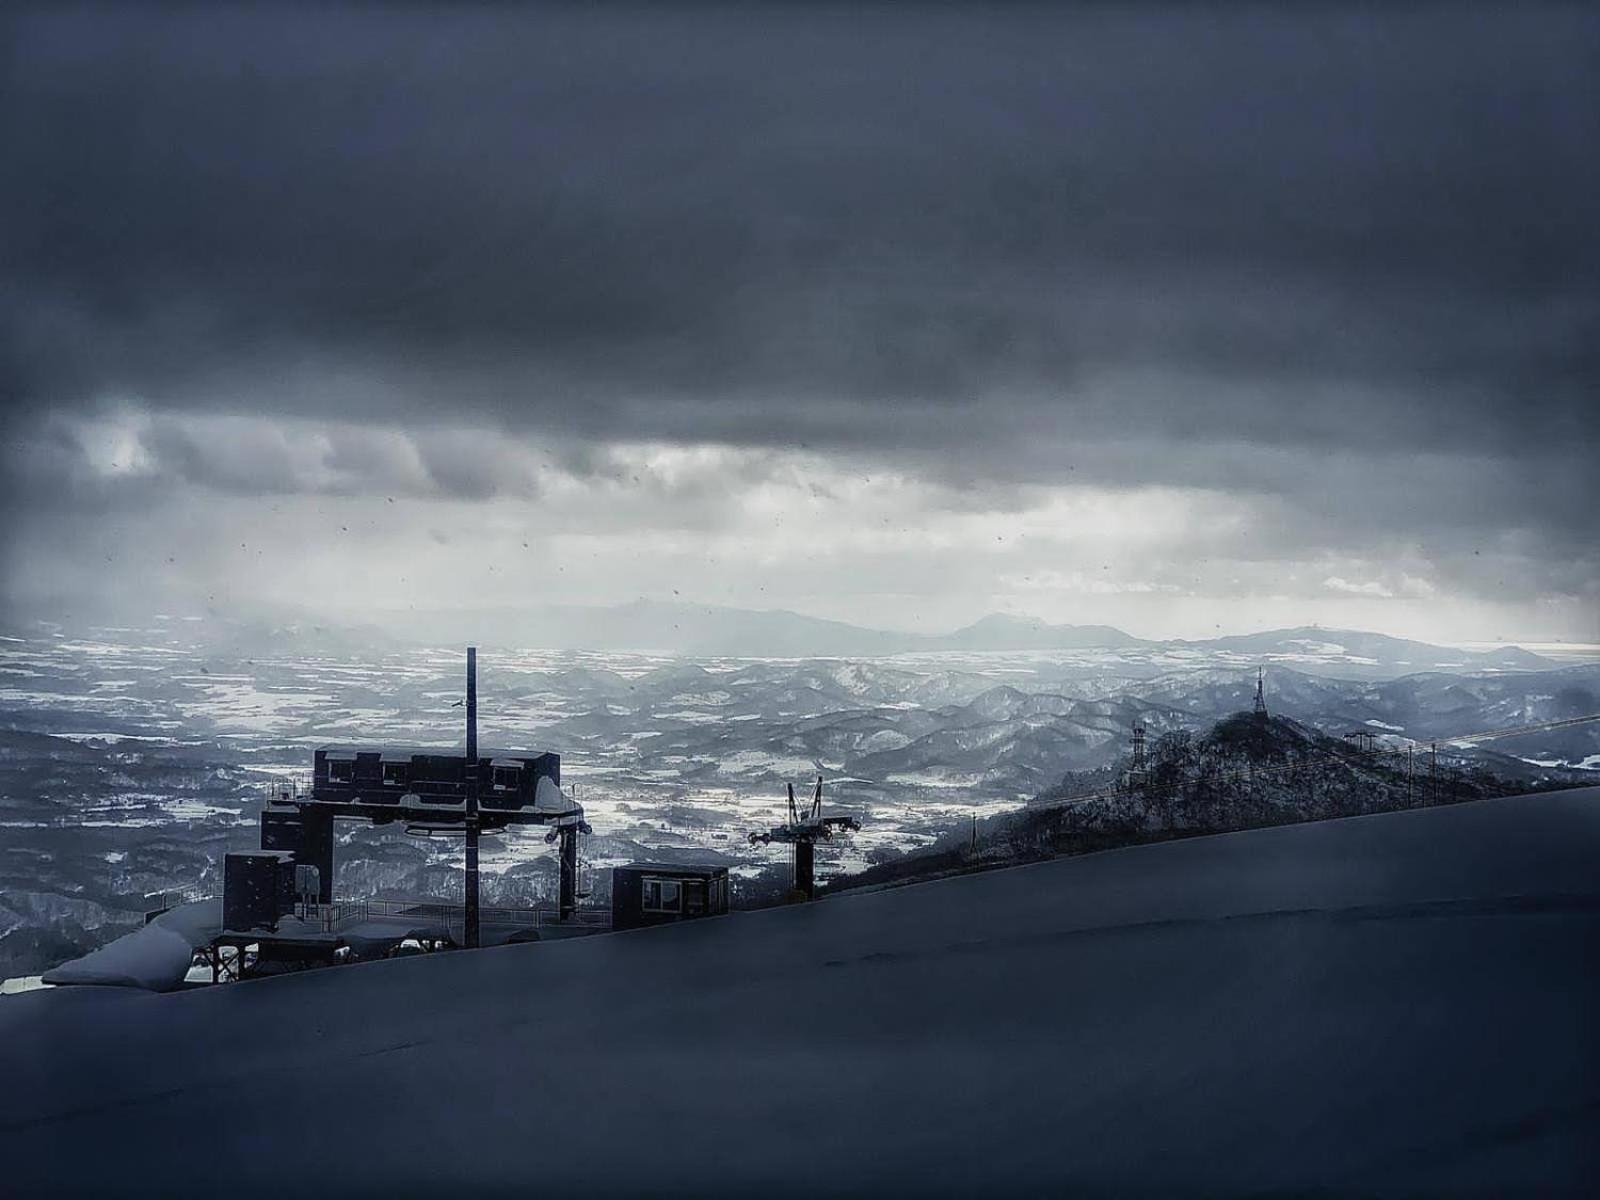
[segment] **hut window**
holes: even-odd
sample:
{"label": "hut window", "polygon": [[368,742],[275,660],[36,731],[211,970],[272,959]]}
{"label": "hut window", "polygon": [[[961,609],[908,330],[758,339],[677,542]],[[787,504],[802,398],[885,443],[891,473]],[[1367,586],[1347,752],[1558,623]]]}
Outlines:
{"label": "hut window", "polygon": [[348,759],[340,760],[330,758],[327,762],[328,777],[329,781],[335,783],[348,783],[353,781],[354,773],[354,762]]}
{"label": "hut window", "polygon": [[520,767],[512,766],[495,766],[493,770],[493,786],[495,790],[517,790],[520,786],[522,772]]}
{"label": "hut window", "polygon": [[382,779],[385,786],[404,786],[408,781],[410,763],[383,763]]}
{"label": "hut window", "polygon": [[650,878],[643,881],[643,899],[642,908],[646,911],[675,913],[680,911],[680,888],[676,881]]}

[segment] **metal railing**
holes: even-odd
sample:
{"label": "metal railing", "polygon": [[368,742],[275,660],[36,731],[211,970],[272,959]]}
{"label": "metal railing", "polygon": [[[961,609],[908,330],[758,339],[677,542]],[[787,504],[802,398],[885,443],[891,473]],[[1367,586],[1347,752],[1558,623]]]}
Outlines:
{"label": "metal railing", "polygon": [[[459,781],[422,779],[401,781],[351,778],[324,782],[330,796],[359,792],[368,795],[379,792],[396,800],[413,794],[415,804],[423,808],[434,806],[449,809],[465,804],[466,784]],[[309,772],[297,772],[292,774],[277,774],[258,783],[259,792],[264,802],[307,803],[317,799],[314,775]],[[532,807],[532,801],[518,788],[500,787],[489,783],[480,790],[480,800],[486,809],[518,809]]]}
{"label": "metal railing", "polygon": [[[337,932],[368,920],[413,921],[419,926],[433,926],[453,932],[464,930],[465,905],[428,900],[393,900],[369,899],[338,901],[328,904],[305,904],[296,906],[296,915],[327,933]],[[557,908],[549,906],[520,907],[485,906],[480,909],[480,922],[485,925],[508,925],[526,928],[538,928],[565,924],[591,928],[609,928],[611,919],[609,909],[580,908],[565,922],[560,922]]]}
{"label": "metal railing", "polygon": [[313,777],[309,772],[297,773],[290,775],[277,775],[259,785],[264,800],[268,802],[304,802],[313,799]]}
{"label": "metal railing", "polygon": [[210,898],[210,893],[202,886],[192,886],[184,889],[172,889],[144,894],[142,900],[145,924],[149,923],[162,914],[180,905]]}

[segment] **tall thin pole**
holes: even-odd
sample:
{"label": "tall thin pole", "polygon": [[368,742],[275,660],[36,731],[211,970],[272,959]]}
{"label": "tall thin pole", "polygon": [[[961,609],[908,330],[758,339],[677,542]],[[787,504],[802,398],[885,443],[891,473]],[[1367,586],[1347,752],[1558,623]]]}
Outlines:
{"label": "tall thin pole", "polygon": [[465,876],[464,937],[467,948],[478,948],[480,944],[479,899],[479,825],[476,669],[476,648],[470,645],[467,649],[466,685],[466,748],[465,759],[466,808],[465,823],[466,846],[465,855]]}

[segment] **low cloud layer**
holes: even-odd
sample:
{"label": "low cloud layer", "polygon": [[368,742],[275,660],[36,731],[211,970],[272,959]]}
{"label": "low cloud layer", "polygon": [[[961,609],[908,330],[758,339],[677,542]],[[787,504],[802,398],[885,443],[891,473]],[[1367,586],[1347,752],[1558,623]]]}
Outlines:
{"label": "low cloud layer", "polygon": [[[6,599],[20,610],[90,593],[240,606],[332,558],[363,567],[305,600],[333,609],[471,603],[543,589],[598,603],[646,594],[788,604],[865,621],[956,619],[1006,606],[1061,620],[1134,616],[1179,632],[1290,619],[1349,619],[1443,637],[1600,636],[1600,558],[1593,536],[1600,371],[1600,102],[1593,69],[1600,19],[1579,7],[1412,9],[1248,5],[848,11],[831,7],[320,12],[35,10],[2,17],[0,374]],[[377,589],[365,584],[399,555],[426,565]]]}

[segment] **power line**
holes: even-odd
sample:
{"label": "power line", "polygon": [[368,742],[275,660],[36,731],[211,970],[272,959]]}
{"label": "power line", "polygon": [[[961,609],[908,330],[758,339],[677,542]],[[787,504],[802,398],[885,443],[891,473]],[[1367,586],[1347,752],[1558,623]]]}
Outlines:
{"label": "power line", "polygon": [[1453,737],[1442,737],[1430,740],[1449,744],[1490,740],[1523,733],[1549,730],[1580,725],[1600,720],[1600,713],[1585,716],[1541,722],[1504,730],[1493,730]]}

